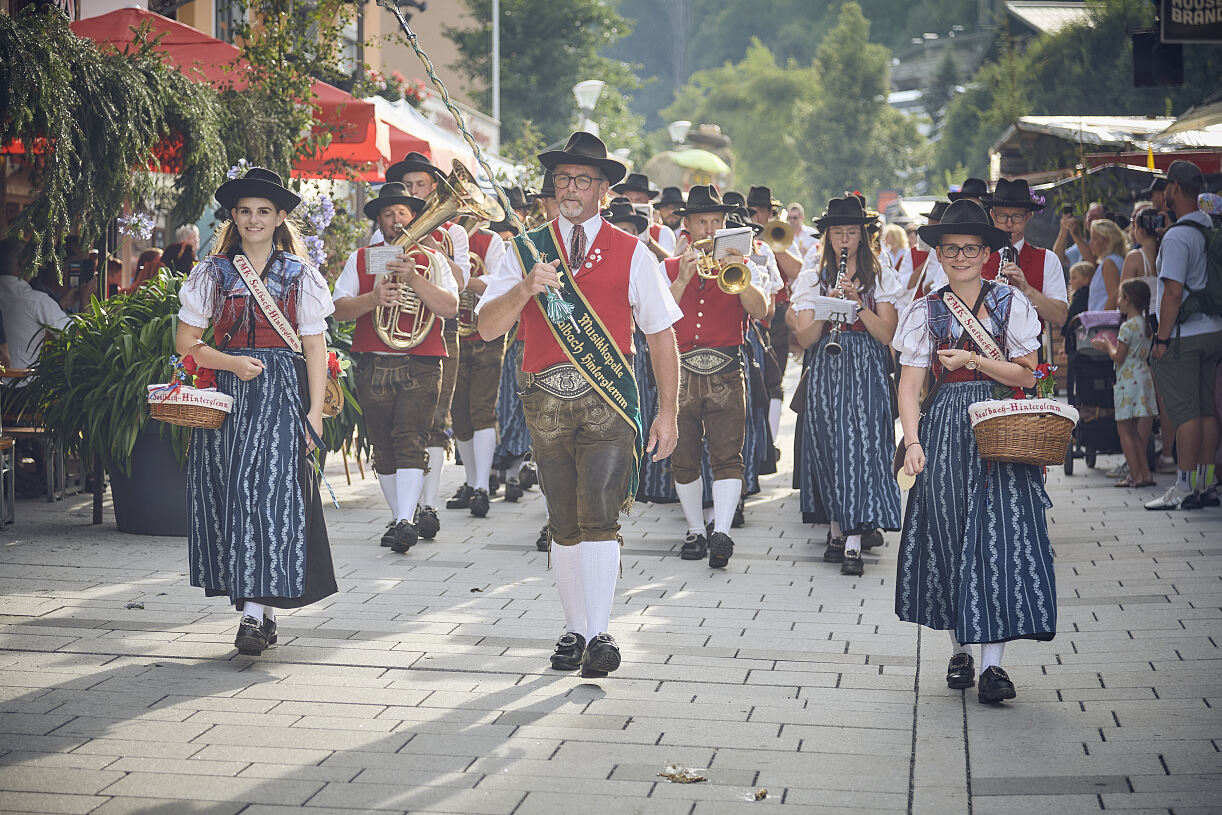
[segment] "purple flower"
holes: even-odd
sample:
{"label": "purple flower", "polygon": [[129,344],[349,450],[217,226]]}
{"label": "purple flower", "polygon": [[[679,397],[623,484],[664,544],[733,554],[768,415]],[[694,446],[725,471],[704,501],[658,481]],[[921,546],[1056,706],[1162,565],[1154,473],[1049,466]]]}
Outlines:
{"label": "purple flower", "polygon": [[321,267],[326,263],[327,257],[323,240],[317,236],[306,236],[303,240],[308,251],[309,259],[316,267]]}
{"label": "purple flower", "polygon": [[251,165],[245,158],[238,160],[237,164],[230,167],[226,174],[227,179],[232,180],[244,176]]}

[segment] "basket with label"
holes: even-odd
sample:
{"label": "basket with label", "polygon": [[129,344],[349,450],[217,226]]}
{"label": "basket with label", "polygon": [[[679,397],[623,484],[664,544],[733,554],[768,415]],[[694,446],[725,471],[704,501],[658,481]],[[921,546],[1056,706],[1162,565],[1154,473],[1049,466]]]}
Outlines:
{"label": "basket with label", "polygon": [[1072,406],[1047,398],[1031,399],[1011,399],[982,401],[971,404],[967,410],[982,459],[991,461],[1049,466],[1063,463],[1073,430],[1079,419],[1079,413]]}
{"label": "basket with label", "polygon": [[147,398],[151,418],[177,425],[209,429],[218,429],[232,410],[233,397],[216,390],[215,370],[199,367],[191,355],[180,358],[175,355],[170,358],[172,377],[171,382],[149,385]]}

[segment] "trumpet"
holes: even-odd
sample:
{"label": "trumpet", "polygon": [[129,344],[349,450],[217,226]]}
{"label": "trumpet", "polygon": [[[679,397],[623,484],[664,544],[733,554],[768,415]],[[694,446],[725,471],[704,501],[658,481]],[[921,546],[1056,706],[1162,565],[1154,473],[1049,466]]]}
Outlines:
{"label": "trumpet", "polygon": [[[839,322],[834,322],[830,330],[828,342],[824,346],[824,352],[831,356],[841,355],[842,347],[839,341],[843,325]],[[838,280],[843,280],[847,272],[847,258],[848,252],[847,248],[842,248],[840,252],[838,276]],[[843,297],[843,293],[837,286],[835,297]]]}
{"label": "trumpet", "polygon": [[747,288],[751,279],[751,272],[745,263],[735,262],[723,264],[715,259],[711,253],[713,242],[712,238],[707,238],[694,242],[691,247],[698,253],[696,260],[698,276],[705,279],[716,280],[719,288],[727,294],[739,294]]}
{"label": "trumpet", "polygon": [[785,220],[772,220],[765,225],[761,234],[762,239],[774,253],[779,253],[787,250],[794,241],[794,232],[792,228]]}

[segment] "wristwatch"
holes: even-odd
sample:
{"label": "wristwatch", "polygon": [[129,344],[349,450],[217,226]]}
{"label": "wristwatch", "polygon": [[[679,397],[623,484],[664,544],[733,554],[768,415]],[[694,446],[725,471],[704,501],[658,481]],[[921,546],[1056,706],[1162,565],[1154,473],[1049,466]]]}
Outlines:
{"label": "wristwatch", "polygon": [[1153,340],[1153,345],[1169,345],[1169,338],[1165,339],[1161,338],[1156,335]]}
{"label": "wristwatch", "polygon": [[978,365],[977,362],[977,355],[975,351],[972,351],[969,358],[964,367],[968,370],[973,371],[977,370]]}

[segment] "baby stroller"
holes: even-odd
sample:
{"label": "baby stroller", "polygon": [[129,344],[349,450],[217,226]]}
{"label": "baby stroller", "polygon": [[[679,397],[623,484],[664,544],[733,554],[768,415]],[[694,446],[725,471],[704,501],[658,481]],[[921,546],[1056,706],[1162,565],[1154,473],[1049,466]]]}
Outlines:
{"label": "baby stroller", "polygon": [[1064,469],[1065,475],[1073,475],[1074,458],[1084,458],[1087,466],[1094,469],[1097,455],[1122,452],[1114,415],[1113,388],[1115,380],[1114,365],[1106,353],[1093,347],[1090,340],[1109,332],[1114,339],[1122,320],[1120,311],[1087,311],[1073,317],[1070,323],[1072,343],[1067,336],[1066,349],[1068,367],[1067,394],[1069,403],[1079,411],[1080,419],[1066,454]]}

